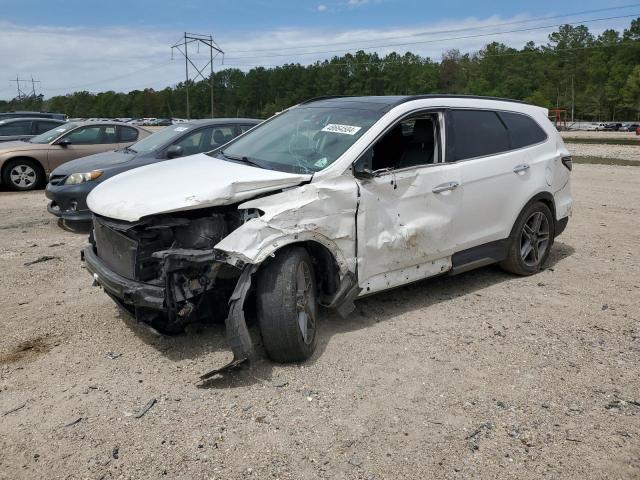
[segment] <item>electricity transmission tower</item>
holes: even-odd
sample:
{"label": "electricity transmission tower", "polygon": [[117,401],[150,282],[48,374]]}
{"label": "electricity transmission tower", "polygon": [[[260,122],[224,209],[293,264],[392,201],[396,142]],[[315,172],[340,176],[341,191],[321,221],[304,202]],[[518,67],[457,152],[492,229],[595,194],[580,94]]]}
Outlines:
{"label": "electricity transmission tower", "polygon": [[[187,119],[190,119],[189,84],[189,80],[190,64],[197,72],[193,79],[196,80],[200,77],[205,81],[207,80],[203,73],[207,67],[210,67],[210,72],[209,81],[210,85],[211,111],[211,119],[214,115],[213,71],[213,61],[220,53],[224,58],[224,53],[215,42],[211,35],[204,35],[184,32],[184,38],[175,43],[171,48],[172,54],[172,60],[174,49],[178,50],[185,58],[185,64],[186,108]],[[200,43],[209,48],[210,53],[209,60],[201,69],[190,59],[188,45],[195,43],[199,52]]]}
{"label": "electricity transmission tower", "polygon": [[10,82],[15,82],[17,87],[18,96],[15,98],[19,101],[26,100],[30,98],[35,98],[37,97],[35,85],[37,83],[42,83],[38,80],[34,80],[33,75],[30,80],[31,86],[31,93],[27,94],[26,91],[21,88],[21,83],[27,82],[28,84],[29,80],[27,79],[21,79],[17,75],[15,80],[10,80]]}

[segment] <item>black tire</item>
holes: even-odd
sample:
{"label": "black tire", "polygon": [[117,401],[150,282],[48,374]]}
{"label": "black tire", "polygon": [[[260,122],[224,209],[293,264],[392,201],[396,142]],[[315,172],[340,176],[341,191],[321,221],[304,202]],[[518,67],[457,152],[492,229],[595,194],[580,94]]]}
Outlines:
{"label": "black tire", "polygon": [[[543,202],[536,202],[525,208],[516,221],[510,238],[507,258],[500,263],[500,267],[508,272],[523,276],[527,276],[539,272],[549,255],[554,239],[554,220],[550,209]],[[540,219],[540,227],[534,232],[535,222]]]}
{"label": "black tire", "polygon": [[[307,251],[301,247],[291,247],[278,252],[275,258],[268,261],[258,273],[256,292],[257,317],[265,349],[268,355],[272,360],[283,363],[304,361],[312,356],[317,345],[318,307],[316,285],[312,261]],[[303,335],[301,324],[306,325],[306,335]],[[301,314],[306,315],[306,319],[300,319]],[[299,279],[304,276],[304,283]]]}
{"label": "black tire", "polygon": [[24,191],[29,191],[40,187],[44,182],[45,175],[41,165],[36,161],[26,158],[19,158],[8,161],[4,166],[2,173],[2,180],[4,185],[11,190]]}

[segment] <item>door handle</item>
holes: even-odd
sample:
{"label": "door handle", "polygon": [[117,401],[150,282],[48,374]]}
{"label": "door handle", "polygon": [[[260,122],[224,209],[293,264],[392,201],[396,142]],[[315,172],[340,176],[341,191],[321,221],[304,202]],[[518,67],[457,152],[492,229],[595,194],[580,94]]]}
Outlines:
{"label": "door handle", "polygon": [[459,182],[448,182],[437,186],[432,189],[432,192],[437,194],[438,193],[442,193],[447,191],[451,191],[455,189],[459,186]]}
{"label": "door handle", "polygon": [[530,169],[530,165],[528,164],[521,164],[514,167],[513,172],[517,174],[523,172],[525,172]]}

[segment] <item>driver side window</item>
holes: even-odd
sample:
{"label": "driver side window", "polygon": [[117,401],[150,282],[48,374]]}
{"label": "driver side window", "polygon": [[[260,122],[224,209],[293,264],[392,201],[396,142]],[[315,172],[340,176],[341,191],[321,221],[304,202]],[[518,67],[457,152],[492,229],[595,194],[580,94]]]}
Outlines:
{"label": "driver side window", "polygon": [[86,127],[82,127],[75,130],[66,135],[63,139],[68,139],[72,145],[81,145],[96,144],[101,143],[101,126],[88,126]]}
{"label": "driver side window", "polygon": [[371,170],[375,171],[383,169],[400,169],[432,164],[440,163],[440,136],[439,117],[437,113],[423,114],[406,119],[398,123],[380,139],[376,143],[372,148]]}

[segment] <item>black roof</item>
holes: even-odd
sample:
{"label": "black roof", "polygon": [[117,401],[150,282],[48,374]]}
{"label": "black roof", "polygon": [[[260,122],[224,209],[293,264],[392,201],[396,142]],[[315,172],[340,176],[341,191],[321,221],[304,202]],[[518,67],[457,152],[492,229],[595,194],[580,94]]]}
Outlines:
{"label": "black roof", "polygon": [[503,101],[524,104],[522,101],[497,97],[468,95],[450,94],[425,94],[421,95],[376,96],[327,96],[312,98],[303,102],[299,105],[309,105],[317,103],[321,103],[325,106],[359,108],[373,110],[387,111],[396,106],[409,101],[424,99],[451,98],[478,99]]}

